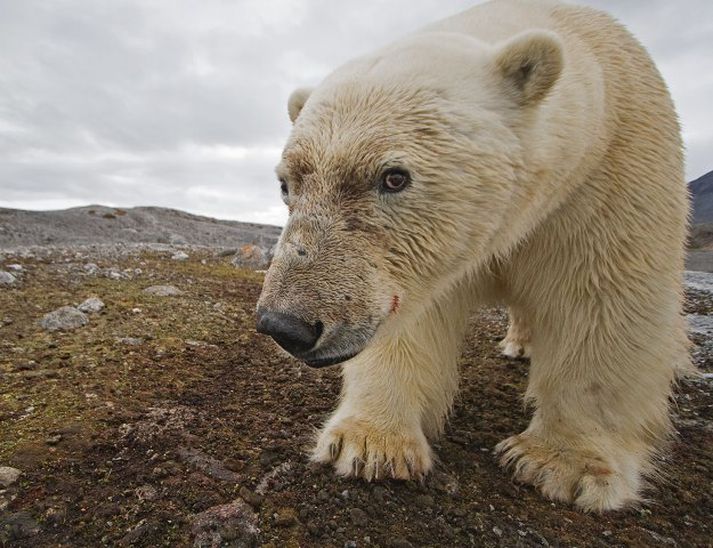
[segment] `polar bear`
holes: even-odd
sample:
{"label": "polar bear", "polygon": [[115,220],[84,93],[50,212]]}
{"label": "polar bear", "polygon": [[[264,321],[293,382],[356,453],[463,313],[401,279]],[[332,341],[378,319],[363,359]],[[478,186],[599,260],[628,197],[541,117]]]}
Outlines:
{"label": "polar bear", "polygon": [[338,68],[314,89],[295,90],[287,105],[293,128],[276,171],[289,215],[257,306],[257,331],[270,335],[287,352],[315,368],[342,363],[343,387],[339,405],[319,433],[312,459],[333,465],[339,474],[366,478],[421,478],[432,468],[434,456],[428,442],[441,434],[458,386],[457,359],[469,316],[478,305],[500,301],[513,311],[512,347],[532,355],[526,398],[534,410],[529,427],[496,446],[503,466],[553,500],[570,502],[587,512],[617,509],[637,501],[671,430],[668,407],[675,376],[690,367],[682,314],[682,275],[688,208],[679,128],[669,92],[646,51],[623,27],[601,11],[545,1],[495,0],[434,24]]}

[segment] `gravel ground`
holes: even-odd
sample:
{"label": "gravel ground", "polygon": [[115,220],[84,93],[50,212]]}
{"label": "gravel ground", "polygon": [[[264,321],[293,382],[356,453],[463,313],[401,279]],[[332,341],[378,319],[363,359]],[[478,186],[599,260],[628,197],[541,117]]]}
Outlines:
{"label": "gravel ground", "polygon": [[[233,267],[226,253],[206,247],[155,245],[20,249],[0,251],[0,271],[12,272],[14,283],[0,286],[0,546],[394,546],[711,546],[713,495],[713,339],[707,319],[713,312],[710,278],[692,274],[686,309],[693,327],[694,357],[705,376],[680,382],[673,411],[678,435],[670,447],[662,476],[647,494],[649,500],[639,508],[600,516],[583,514],[566,505],[548,502],[531,488],[513,483],[497,464],[491,450],[498,441],[526,427],[530,415],[520,399],[527,381],[528,362],[502,358],[496,344],[506,331],[505,312],[490,308],[474,316],[461,362],[462,388],[444,436],[434,447],[439,463],[425,482],[362,482],[336,478],[329,468],[309,464],[306,451],[317,427],[334,407],[339,389],[338,369],[311,370],[275,352],[273,345],[254,332],[253,310],[262,275]],[[63,307],[78,308],[93,298],[83,320],[49,332],[40,323],[44,316]],[[171,259],[180,248],[188,258]],[[144,291],[158,286],[174,290]]]}

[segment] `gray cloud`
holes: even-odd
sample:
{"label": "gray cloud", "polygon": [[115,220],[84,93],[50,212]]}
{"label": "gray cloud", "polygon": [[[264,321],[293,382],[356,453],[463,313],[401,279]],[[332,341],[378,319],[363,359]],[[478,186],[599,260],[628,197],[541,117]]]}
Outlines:
{"label": "gray cloud", "polygon": [[[0,185],[0,207],[55,208],[96,202],[125,206],[152,204],[173,207],[220,217],[278,223],[286,218],[272,171],[289,128],[285,105],[289,92],[297,86],[316,83],[335,66],[433,20],[469,7],[472,1],[452,0],[331,2],[327,0],[243,0],[239,2],[205,1],[198,4],[128,0],[120,2],[0,0]],[[591,4],[611,11],[630,27],[650,50],[670,85],[682,119],[689,157],[688,174],[691,178],[711,169],[713,73],[703,71],[712,53],[708,38],[713,34],[713,5],[703,0],[682,2],[591,0]]]}

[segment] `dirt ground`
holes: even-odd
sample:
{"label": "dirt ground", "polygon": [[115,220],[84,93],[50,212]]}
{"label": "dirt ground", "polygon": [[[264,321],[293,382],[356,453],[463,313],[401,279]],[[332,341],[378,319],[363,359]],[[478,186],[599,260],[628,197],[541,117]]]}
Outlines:
{"label": "dirt ground", "polygon": [[[499,467],[491,451],[497,442],[527,427],[529,413],[520,399],[527,383],[528,363],[501,358],[495,342],[505,333],[505,314],[490,309],[474,317],[461,363],[462,388],[443,439],[434,448],[440,462],[425,483],[388,481],[372,483],[335,478],[330,469],[309,464],[306,451],[317,427],[335,405],[339,389],[339,369],[312,370],[278,354],[270,342],[254,332],[253,310],[262,276],[233,268],[226,258],[192,250],[187,261],[170,261],[170,254],[150,253],[104,258],[75,253],[29,258],[5,257],[5,263],[22,263],[18,284],[0,288],[0,465],[20,469],[19,479],[0,492],[0,546],[395,546],[713,546],[713,379],[681,382],[674,407],[678,436],[671,447],[662,478],[648,493],[649,501],[639,508],[603,515],[585,515],[568,506],[546,501],[532,488],[515,484]],[[84,326],[70,332],[45,332],[37,323],[44,314],[64,305],[74,305],[96,295],[107,305]],[[172,284],[183,294],[163,298],[142,292],[155,284]],[[694,295],[688,311],[710,314],[712,302]],[[702,369],[713,371],[713,359],[702,356]]]}

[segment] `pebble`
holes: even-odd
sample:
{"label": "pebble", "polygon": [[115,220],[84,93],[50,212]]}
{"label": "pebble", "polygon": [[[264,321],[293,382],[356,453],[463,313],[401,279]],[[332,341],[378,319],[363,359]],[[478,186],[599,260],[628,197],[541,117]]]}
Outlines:
{"label": "pebble", "polygon": [[425,507],[429,507],[433,506],[434,502],[434,498],[432,496],[428,495],[420,495],[415,498],[415,502],[419,505]]}
{"label": "pebble", "polygon": [[406,539],[402,537],[395,537],[391,542],[391,547],[396,548],[413,548],[413,544]]}
{"label": "pebble", "polygon": [[[4,546],[6,541],[11,541],[28,538],[39,533],[41,529],[39,525],[28,512],[23,511],[0,516],[0,532],[2,535],[0,538]],[[8,546],[12,545],[12,542],[7,542]]]}
{"label": "pebble", "polygon": [[158,496],[157,490],[153,486],[149,485],[143,485],[135,489],[135,494],[140,501],[151,501],[155,500]]}
{"label": "pebble", "polygon": [[62,435],[60,434],[54,434],[46,439],[45,441],[48,445],[52,446],[56,445],[62,441]]}
{"label": "pebble", "polygon": [[6,267],[10,270],[17,272],[21,272],[24,270],[22,265],[18,264],[10,264]]}
{"label": "pebble", "polygon": [[8,487],[17,481],[21,475],[21,471],[15,468],[11,467],[4,466],[0,466],[0,485],[3,487]]}
{"label": "pebble", "polygon": [[233,546],[252,546],[256,544],[259,531],[258,526],[258,517],[248,504],[241,499],[237,499],[230,503],[210,508],[194,516],[192,520],[191,530],[194,537],[193,546],[220,546],[226,544]]}
{"label": "pebble", "polygon": [[183,294],[179,289],[174,286],[170,285],[156,285],[144,289],[144,292],[152,295],[165,297],[168,296],[175,296]]}
{"label": "pebble", "polygon": [[0,271],[0,285],[10,286],[15,284],[17,280],[15,276],[9,272],[4,271]]}
{"label": "pebble", "polygon": [[88,263],[83,266],[83,270],[89,275],[93,275],[99,272],[99,267],[94,263]]}
{"label": "pebble", "polygon": [[364,510],[357,508],[353,508],[349,510],[350,517],[355,526],[363,526],[367,525],[368,521],[368,516]]}
{"label": "pebble", "polygon": [[251,244],[246,244],[239,249],[231,262],[235,267],[253,270],[258,270],[267,268],[269,265],[269,260],[268,253],[258,246]]}
{"label": "pebble", "polygon": [[38,363],[33,360],[29,360],[29,361],[16,364],[13,368],[14,371],[25,371],[34,370],[38,368]]}
{"label": "pebble", "polygon": [[121,271],[115,268],[108,268],[105,273],[105,277],[106,277],[113,280],[121,280],[125,277],[124,276]]}
{"label": "pebble", "polygon": [[40,321],[40,326],[48,331],[67,330],[72,330],[87,325],[89,321],[88,317],[82,312],[73,307],[65,306],[45,315]]}
{"label": "pebble", "polygon": [[501,537],[503,533],[501,529],[496,526],[491,529],[496,536]]}
{"label": "pebble", "polygon": [[289,527],[293,525],[297,522],[295,510],[292,508],[283,508],[273,515],[275,525],[279,527]]}
{"label": "pebble", "polygon": [[249,504],[255,509],[258,509],[261,505],[264,499],[264,497],[252,491],[245,486],[241,486],[239,490],[239,496]]}
{"label": "pebble", "polygon": [[117,341],[118,343],[127,345],[132,346],[139,346],[143,344],[144,343],[144,339],[140,338],[124,337],[125,338],[118,338]]}
{"label": "pebble", "polygon": [[91,297],[86,300],[77,307],[81,312],[88,313],[97,313],[104,309],[105,305],[103,301],[96,297]]}
{"label": "pebble", "polygon": [[184,261],[188,259],[190,256],[186,253],[182,251],[177,251],[172,255],[171,259],[177,261]]}
{"label": "pebble", "polygon": [[373,496],[377,503],[382,504],[385,502],[386,494],[387,496],[387,491],[384,487],[380,486],[376,486],[373,490]]}

